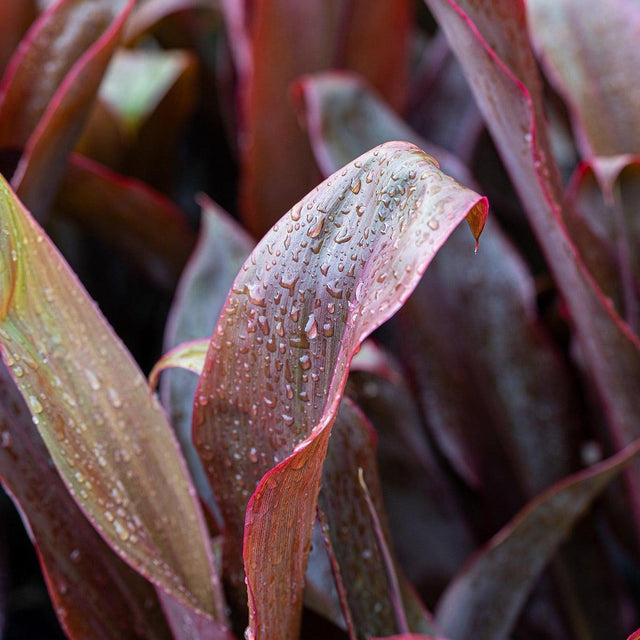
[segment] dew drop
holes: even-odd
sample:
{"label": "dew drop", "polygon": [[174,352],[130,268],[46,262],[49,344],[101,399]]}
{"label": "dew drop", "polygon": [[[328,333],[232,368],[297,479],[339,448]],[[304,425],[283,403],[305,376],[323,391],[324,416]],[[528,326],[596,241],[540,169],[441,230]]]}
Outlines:
{"label": "dew drop", "polygon": [[301,366],[303,370],[308,370],[311,366],[311,362],[310,357],[306,354],[302,356],[301,356],[299,360]]}
{"label": "dew drop", "polygon": [[431,230],[435,231],[439,229],[439,223],[437,219],[429,219],[427,223],[428,226]]}
{"label": "dew drop", "polygon": [[361,181],[359,178],[355,181],[352,181],[351,186],[350,184],[350,189],[353,194],[356,195],[360,192],[361,186]]}
{"label": "dew drop", "polygon": [[257,451],[255,447],[251,447],[249,454],[249,458],[251,462],[256,463],[257,463],[258,459],[258,455]]}
{"label": "dew drop", "polygon": [[115,389],[109,386],[107,393],[109,400],[113,407],[117,409],[122,407],[122,401],[119,395]]}
{"label": "dew drop", "polygon": [[43,412],[43,407],[37,397],[33,395],[29,395],[28,400],[29,405],[31,409],[34,413],[39,414]]}
{"label": "dew drop", "polygon": [[96,375],[93,371],[89,369],[85,369],[84,372],[86,378],[92,390],[97,391],[100,389],[100,383]]}
{"label": "dew drop", "polygon": [[315,238],[319,236],[323,229],[325,222],[325,217],[320,217],[314,226],[310,227],[307,232],[307,236],[311,238]]}
{"label": "dew drop", "polygon": [[309,340],[316,338],[318,332],[317,329],[317,324],[315,319],[314,314],[311,314],[308,320],[304,330]]}
{"label": "dew drop", "polygon": [[130,534],[128,530],[123,526],[122,526],[120,522],[116,520],[114,520],[113,524],[117,534],[121,541],[128,541]]}

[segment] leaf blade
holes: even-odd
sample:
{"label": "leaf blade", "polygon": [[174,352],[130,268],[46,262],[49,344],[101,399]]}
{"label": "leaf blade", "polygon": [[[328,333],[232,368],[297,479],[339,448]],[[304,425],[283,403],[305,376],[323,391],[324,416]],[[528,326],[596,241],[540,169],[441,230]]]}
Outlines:
{"label": "leaf blade", "polygon": [[[73,273],[3,180],[0,184],[0,216],[3,232],[0,248],[2,287],[0,294],[0,345],[2,356],[31,411],[34,420],[70,492],[102,536],[126,562],[172,596],[224,621],[224,608],[202,519],[178,447],[156,399],[151,398],[143,377],[126,350],[91,303]],[[180,517],[180,528],[170,528],[176,517]],[[156,489],[169,483],[164,494]]]}
{"label": "leaf blade", "polygon": [[[196,395],[193,424],[194,438],[215,495],[219,497],[227,531],[225,565],[227,574],[241,600],[245,578],[238,562],[240,533],[244,530],[244,558],[250,590],[255,594],[254,581],[262,561],[257,541],[278,540],[292,572],[279,578],[277,588],[287,597],[286,616],[270,617],[267,601],[273,593],[260,592],[259,612],[250,605],[251,622],[272,637],[291,638],[299,621],[305,550],[310,535],[327,436],[337,410],[352,355],[366,335],[394,313],[411,292],[435,252],[462,218],[468,218],[477,237],[487,214],[487,201],[441,173],[431,159],[409,143],[391,142],[370,151],[321,184],[287,214],[259,244],[236,278],[214,333]],[[272,522],[270,531],[265,530],[271,503],[283,500],[279,483],[293,491],[288,474],[305,479],[291,499],[300,509],[300,537],[285,523]],[[244,528],[245,504],[257,484],[248,509]],[[303,561],[290,551],[297,547]]]}

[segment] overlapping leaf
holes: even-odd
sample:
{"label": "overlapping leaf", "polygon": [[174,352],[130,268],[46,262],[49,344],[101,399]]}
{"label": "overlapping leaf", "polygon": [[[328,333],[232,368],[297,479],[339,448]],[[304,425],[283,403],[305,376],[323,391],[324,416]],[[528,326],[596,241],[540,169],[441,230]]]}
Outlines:
{"label": "overlapping leaf", "polygon": [[[234,47],[240,75],[239,91],[242,171],[240,188],[243,215],[253,234],[260,238],[281,215],[318,182],[319,177],[306,135],[301,131],[292,108],[287,108],[289,84],[303,74],[332,67],[348,68],[361,72],[395,106],[400,107],[405,99],[408,68],[408,51],[409,1],[400,0],[390,3],[383,0],[345,2],[313,0],[302,4],[288,0],[267,0],[250,3],[245,0],[243,9],[251,14],[242,20],[241,9],[224,4],[228,21],[242,46]],[[377,42],[386,42],[384,47],[377,46]],[[263,126],[268,117],[269,126]]]}
{"label": "overlapping leaf", "polygon": [[1,35],[0,40],[0,77],[4,71],[7,64],[20,40],[36,16],[36,11],[35,0],[5,0],[0,6],[0,31]]}
{"label": "overlapping leaf", "polygon": [[87,517],[118,555],[169,595],[224,622],[224,607],[201,516],[190,481],[169,426],[156,400],[151,398],[141,372],[93,305],[59,254],[5,183],[1,182],[0,234],[0,345],[3,358],[28,405],[36,425],[66,485]]}
{"label": "overlapping leaf", "polygon": [[[612,434],[619,447],[638,436],[637,417],[640,411],[640,343],[613,309],[591,276],[569,237],[561,218],[562,191],[547,139],[542,104],[542,93],[533,55],[527,39],[525,7],[523,3],[513,3],[506,0],[490,4],[448,0],[426,0],[463,67],[488,127],[500,152],[558,285],[567,302],[589,369],[604,404]],[[634,485],[634,519],[640,524],[640,492],[637,480]]]}
{"label": "overlapping leaf", "polygon": [[606,156],[640,152],[640,83],[636,80],[640,54],[635,42],[640,25],[640,5],[632,0],[593,0],[586,12],[584,3],[579,0],[528,0],[526,4],[532,37],[539,50],[548,76],[571,110],[577,139],[584,157],[596,155]]}
{"label": "overlapping leaf", "polygon": [[4,364],[0,363],[0,478],[21,511],[37,549],[54,607],[61,623],[71,638],[117,639],[140,637],[170,639],[170,634],[152,586],[123,562],[99,536],[75,503],[51,462],[51,458],[40,436],[32,423],[32,416]]}
{"label": "overlapping leaf", "polygon": [[[433,625],[423,606],[413,592],[393,558],[386,558],[381,546],[392,547],[385,516],[375,450],[375,433],[363,414],[350,400],[343,399],[334,425],[327,455],[322,474],[322,487],[319,498],[319,506],[326,520],[330,545],[342,583],[350,618],[359,637],[388,634],[408,628],[416,631],[433,632]],[[379,531],[367,503],[367,499],[358,474],[362,473],[378,519],[382,523]],[[392,578],[386,572],[392,572]]]}
{"label": "overlapping leaf", "polygon": [[11,182],[28,205],[39,218],[45,213],[64,170],[66,159],[81,132],[90,111],[103,75],[121,36],[124,23],[134,4],[134,0],[62,0],[47,9],[34,24],[11,62],[0,88],[0,147],[15,147],[25,149]]}
{"label": "overlapping leaf", "polygon": [[[420,412],[399,367],[390,356],[367,340],[354,358],[345,392],[361,407],[375,428],[378,439],[378,457],[384,495],[395,548],[408,576],[431,605],[476,546],[459,501],[448,482],[424,432]],[[424,539],[429,539],[429,548],[426,553],[422,543]],[[486,259],[483,234],[482,260]]]}
{"label": "overlapping leaf", "polygon": [[637,335],[640,328],[640,224],[636,209],[640,196],[640,160],[638,156],[623,155],[604,158],[598,157],[584,162],[578,167],[568,190],[568,197],[575,207],[567,219],[568,226],[586,264],[602,289],[613,301],[616,308]]}
{"label": "overlapping leaf", "polygon": [[527,505],[517,516],[494,537],[449,586],[438,605],[437,620],[446,634],[454,640],[464,640],[471,637],[481,640],[500,640],[507,637],[533,584],[543,567],[580,517],[586,512],[593,501],[613,478],[640,453],[640,441],[636,441],[611,458],[560,482]]}
{"label": "overlapping leaf", "polygon": [[[492,423],[509,451],[523,488],[531,495],[571,472],[572,433],[576,431],[577,400],[569,376],[535,317],[535,295],[532,279],[521,259],[493,220],[485,232],[486,246],[480,261],[466,253],[464,238],[456,232],[400,315],[406,323],[406,356],[419,375],[415,376],[434,436],[453,465],[473,486],[481,484],[481,452],[486,448],[488,423]],[[351,76],[318,73],[299,82],[305,98],[304,114],[319,164],[333,170],[351,159],[370,144],[393,139],[417,140],[419,136]],[[446,153],[447,168],[460,179],[469,173],[456,157]],[[538,412],[530,412],[529,403],[534,399]],[[441,301],[434,309],[432,299]],[[463,306],[469,314],[458,313]],[[555,445],[546,447],[551,437]]]}
{"label": "overlapping leaf", "polygon": [[[253,247],[253,242],[237,223],[209,199],[203,197],[201,201],[203,212],[199,241],[181,278],[167,322],[164,343],[166,349],[171,349],[182,343],[206,338],[205,351],[223,305],[234,279]],[[213,497],[191,437],[192,410],[197,378],[187,372],[175,371],[168,375],[162,386],[162,400],[181,446],[199,494],[212,511],[216,510]],[[192,370],[200,374],[204,357],[203,353]]]}
{"label": "overlapping leaf", "polygon": [[226,527],[225,560],[227,575],[237,590],[243,590],[243,571],[239,562],[241,537],[244,529],[244,559],[249,591],[251,631],[256,637],[294,638],[299,625],[303,576],[327,439],[337,411],[350,360],[361,340],[399,308],[419,279],[433,255],[465,215],[477,237],[486,218],[486,201],[441,173],[430,159],[410,144],[396,142],[383,145],[362,156],[316,188],[277,223],[257,247],[236,278],[211,341],[208,357],[195,397],[193,435],[215,495],[219,496]]}

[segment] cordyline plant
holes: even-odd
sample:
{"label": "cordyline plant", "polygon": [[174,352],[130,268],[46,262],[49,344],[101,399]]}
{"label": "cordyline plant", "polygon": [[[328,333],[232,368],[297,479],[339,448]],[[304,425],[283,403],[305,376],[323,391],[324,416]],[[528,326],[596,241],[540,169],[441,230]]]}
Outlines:
{"label": "cordyline plant", "polygon": [[29,532],[59,626],[38,599],[43,586],[25,567],[29,556],[10,501],[0,501],[0,637],[138,638],[283,640],[379,638],[461,640],[638,638],[640,617],[640,381],[640,4],[631,0],[561,0],[342,0],[2,0],[0,18],[0,479]]}

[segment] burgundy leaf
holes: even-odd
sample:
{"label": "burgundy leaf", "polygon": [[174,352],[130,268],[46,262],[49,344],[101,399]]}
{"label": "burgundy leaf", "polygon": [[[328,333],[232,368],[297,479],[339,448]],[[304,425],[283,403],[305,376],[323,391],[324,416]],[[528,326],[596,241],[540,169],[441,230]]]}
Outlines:
{"label": "burgundy leaf", "polygon": [[162,590],[158,590],[158,595],[172,632],[172,640],[236,640],[230,630],[220,630],[209,616],[185,605]]}
{"label": "burgundy leaf", "polygon": [[0,277],[0,346],[2,357],[29,408],[33,420],[69,492],[97,530],[120,557],[157,586],[192,608],[216,617],[222,634],[226,613],[202,517],[179,448],[157,400],[153,398],[141,372],[93,304],[57,250],[4,182],[0,186]]}
{"label": "burgundy leaf", "polygon": [[640,194],[640,157],[624,155],[604,158],[597,157],[581,164],[574,175],[568,190],[568,197],[574,206],[567,218],[567,224],[593,276],[606,294],[614,301],[616,307],[637,335],[640,329],[640,224],[636,215]]}
{"label": "burgundy leaf", "polygon": [[196,393],[193,423],[195,441],[215,495],[219,498],[227,532],[225,543],[225,570],[239,597],[244,587],[244,575],[239,561],[241,536],[244,527],[244,560],[248,583],[251,632],[258,637],[295,638],[299,624],[303,578],[328,434],[338,408],[350,360],[363,338],[397,310],[417,283],[431,258],[460,220],[466,216],[477,238],[487,214],[487,201],[441,173],[430,158],[408,143],[394,142],[375,148],[332,176],[301,201],[265,236],[236,278],[212,338],[206,365]]}
{"label": "burgundy leaf", "polygon": [[[242,166],[240,192],[242,213],[253,234],[260,238],[281,215],[318,182],[319,177],[306,135],[301,131],[287,97],[290,84],[303,74],[332,67],[342,67],[361,72],[397,108],[404,103],[408,68],[408,37],[410,2],[401,0],[390,3],[385,0],[342,2],[337,0],[298,2],[287,0],[266,0],[250,2],[243,3],[250,8],[250,15],[243,20],[242,10],[236,7],[228,17],[234,33],[241,32],[240,43],[233,51],[238,55],[240,122],[242,142],[240,150]],[[377,46],[377,42],[386,42],[384,47]]]}
{"label": "burgundy leaf", "polygon": [[134,0],[103,0],[97,3],[84,0],[61,0],[46,9],[31,29],[11,62],[0,88],[0,146],[26,148],[11,182],[26,204],[39,218],[45,214],[64,170],[67,157],[80,134],[90,111],[103,75],[120,38],[124,23],[134,4]]}
{"label": "burgundy leaf", "polygon": [[171,636],[152,586],[120,559],[98,534],[75,503],[52,464],[51,457],[33,424],[31,414],[4,364],[0,362],[0,478],[21,512],[37,550],[54,608],[62,625],[70,638],[114,639],[143,637],[169,639]]}
{"label": "burgundy leaf", "polygon": [[474,181],[467,167],[452,153],[422,138],[397,115],[375,92],[363,78],[354,73],[329,71],[306,76],[297,81],[292,92],[296,106],[305,123],[316,160],[325,177],[367,149],[390,140],[405,140],[415,144],[437,159],[443,171],[465,184],[474,187]]}
{"label": "burgundy leaf", "polygon": [[509,634],[532,586],[546,564],[569,533],[577,520],[587,511],[594,500],[614,477],[640,453],[640,441],[636,441],[614,456],[590,468],[575,474],[558,483],[531,502],[478,553],[447,589],[437,607],[437,620],[451,640],[462,640],[472,637],[478,640],[500,640]]}
{"label": "burgundy leaf", "polygon": [[[383,505],[375,451],[375,433],[365,417],[352,402],[344,398],[334,425],[326,459],[322,473],[322,487],[319,498],[319,507],[325,515],[333,553],[339,570],[350,614],[358,637],[387,634],[407,630],[407,626],[415,631],[434,632],[431,620],[392,558],[385,558],[385,550],[390,547],[390,538]],[[360,482],[359,472],[363,473],[366,492]],[[369,507],[366,490],[371,495]],[[379,526],[373,517],[381,519]],[[386,566],[392,576],[387,575]]]}
{"label": "burgundy leaf", "polygon": [[20,40],[36,16],[36,11],[35,0],[4,0],[0,5],[0,77],[1,77]]}
{"label": "burgundy leaf", "polygon": [[581,0],[527,0],[526,5],[533,39],[539,51],[547,74],[570,108],[577,139],[584,157],[613,155],[640,152],[640,84],[635,81],[640,60],[640,50],[634,45],[640,28],[640,5],[632,0],[595,0],[589,3],[588,12]]}
{"label": "burgundy leaf", "polygon": [[[428,603],[435,603],[435,599],[474,549],[475,545],[459,500],[454,493],[425,435],[419,410],[399,367],[390,356],[367,339],[352,362],[346,392],[368,416],[375,428],[379,440],[378,453],[383,492],[395,548],[411,582],[417,586]],[[429,551],[425,552],[422,542],[425,538],[429,540]]]}
{"label": "burgundy leaf", "polygon": [[[455,233],[399,316],[407,327],[403,334],[407,359],[417,373],[415,377],[434,436],[454,468],[473,486],[481,485],[480,454],[489,442],[486,423],[491,421],[510,453],[523,487],[531,495],[574,470],[571,465],[572,435],[577,430],[578,400],[571,385],[570,377],[536,318],[534,285],[525,265],[493,220],[485,231],[486,246],[479,261],[465,251],[464,238]],[[320,167],[333,170],[361,152],[374,140],[419,139],[417,134],[368,92],[361,82],[343,74],[317,74],[301,80],[307,126]],[[468,172],[459,160],[446,152],[442,163],[460,179]],[[496,468],[495,452],[486,452],[487,467]],[[533,413],[528,409],[531,400],[541,409]],[[546,447],[551,437],[555,445]],[[469,313],[459,314],[460,307]]]}
{"label": "burgundy leaf", "polygon": [[[640,342],[611,306],[591,276],[570,238],[561,217],[562,190],[547,139],[542,104],[542,93],[533,55],[528,42],[524,3],[501,0],[492,4],[447,0],[426,0],[462,65],[475,97],[529,217],[532,226],[571,313],[590,373],[600,394],[616,444],[619,448],[639,435],[637,416],[640,412]],[[635,474],[632,488],[635,523],[640,527],[640,488]]]}
{"label": "burgundy leaf", "polygon": [[172,291],[195,243],[195,235],[182,211],[167,198],[138,180],[122,176],[79,154],[72,154],[65,173],[55,202],[56,212],[76,222],[104,242],[116,249],[135,264],[156,284],[166,290]]}

